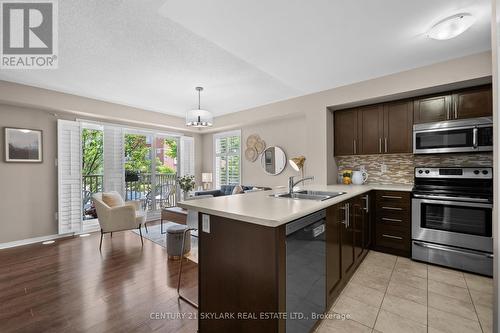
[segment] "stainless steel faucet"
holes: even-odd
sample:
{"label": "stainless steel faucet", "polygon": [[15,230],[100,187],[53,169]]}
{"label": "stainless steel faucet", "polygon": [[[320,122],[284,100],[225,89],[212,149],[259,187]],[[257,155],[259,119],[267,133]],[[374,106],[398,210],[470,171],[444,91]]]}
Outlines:
{"label": "stainless steel faucet", "polygon": [[304,181],[309,180],[313,180],[314,178],[313,176],[309,177],[305,177],[295,182],[294,181],[294,176],[290,176],[292,177],[289,177],[288,186],[288,190],[289,194],[292,194],[293,192],[293,188],[298,184]]}

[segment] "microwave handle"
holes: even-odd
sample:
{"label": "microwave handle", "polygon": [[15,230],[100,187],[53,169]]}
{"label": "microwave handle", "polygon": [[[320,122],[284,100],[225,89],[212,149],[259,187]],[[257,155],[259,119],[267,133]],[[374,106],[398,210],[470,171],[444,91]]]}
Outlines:
{"label": "microwave handle", "polygon": [[478,130],[477,126],[473,128],[473,148],[478,148]]}

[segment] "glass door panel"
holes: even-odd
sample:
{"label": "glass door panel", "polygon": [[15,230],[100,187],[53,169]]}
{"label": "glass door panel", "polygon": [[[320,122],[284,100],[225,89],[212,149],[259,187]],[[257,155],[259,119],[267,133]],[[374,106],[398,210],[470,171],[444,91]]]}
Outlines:
{"label": "glass door panel", "polygon": [[155,197],[155,208],[158,210],[167,207],[172,207],[176,206],[177,201],[177,183],[178,161],[178,139],[159,136],[155,138],[156,155],[155,153]]}
{"label": "glass door panel", "polygon": [[82,208],[84,225],[91,224],[96,222],[97,216],[95,208],[92,201],[92,195],[103,191],[103,129],[97,126],[82,124],[81,142],[82,152]]}
{"label": "glass door panel", "polygon": [[155,209],[155,200],[152,185],[153,180],[152,167],[152,155],[153,151],[152,146],[153,141],[152,136],[132,133],[125,133],[125,200],[140,200],[144,210],[151,211]]}
{"label": "glass door panel", "polygon": [[416,134],[416,149],[429,149],[450,148],[471,147],[473,144],[473,132],[472,128],[468,128],[464,129],[448,130],[439,131],[425,132],[421,132]]}

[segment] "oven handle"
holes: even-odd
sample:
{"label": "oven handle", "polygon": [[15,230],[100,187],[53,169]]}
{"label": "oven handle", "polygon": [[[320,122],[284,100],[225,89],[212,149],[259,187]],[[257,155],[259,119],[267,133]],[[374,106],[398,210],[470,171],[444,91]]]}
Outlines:
{"label": "oven handle", "polygon": [[489,199],[479,198],[475,198],[455,197],[443,196],[427,195],[413,194],[414,197],[434,200],[450,200],[454,201],[473,202],[482,202],[489,203]]}
{"label": "oven handle", "polygon": [[473,255],[484,256],[488,258],[494,258],[494,255],[489,253],[485,253],[477,251],[467,250],[463,249],[457,250],[449,247],[431,244],[414,241],[413,243],[418,246],[426,248],[445,251],[449,252],[458,253],[462,254],[465,253]]}

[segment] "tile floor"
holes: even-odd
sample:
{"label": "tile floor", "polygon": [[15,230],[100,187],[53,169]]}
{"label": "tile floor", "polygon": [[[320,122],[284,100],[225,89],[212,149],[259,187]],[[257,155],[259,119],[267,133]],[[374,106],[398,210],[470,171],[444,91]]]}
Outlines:
{"label": "tile floor", "polygon": [[[410,259],[371,251],[362,263],[329,312],[337,314],[330,319],[325,319],[315,333],[346,332],[384,332],[388,333],[419,332],[448,333],[475,332],[492,332],[492,312],[493,284],[492,279],[436,266],[412,261]],[[351,319],[341,320],[339,315],[349,316]]]}

